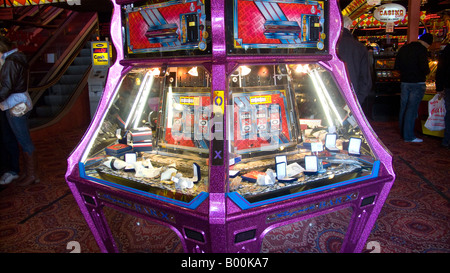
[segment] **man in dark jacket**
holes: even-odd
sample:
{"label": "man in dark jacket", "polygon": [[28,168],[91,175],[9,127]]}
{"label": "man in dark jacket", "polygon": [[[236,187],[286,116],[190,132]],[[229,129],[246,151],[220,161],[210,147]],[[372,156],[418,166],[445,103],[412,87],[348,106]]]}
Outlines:
{"label": "man in dark jacket", "polygon": [[445,126],[444,137],[442,141],[442,146],[449,148],[450,140],[450,47],[448,44],[444,49],[440,55],[438,64],[436,72],[436,80],[435,78],[436,91],[442,95],[443,92],[444,98],[446,111],[445,120]]}
{"label": "man in dark jacket", "polygon": [[22,93],[27,91],[28,87],[28,66],[26,56],[22,53],[16,50],[11,50],[7,52],[0,52],[1,55],[4,62],[1,72],[1,81],[2,85],[0,87],[0,101],[4,101],[13,93]]}
{"label": "man in dark jacket", "polygon": [[[11,128],[7,119],[6,111],[0,111],[0,166],[2,174],[0,178],[0,185],[4,186],[9,184],[15,180],[19,177],[20,168],[19,153],[19,148],[17,140]],[[8,49],[10,45],[8,40],[4,40],[2,36],[0,36],[0,42],[1,42],[8,47],[0,47],[0,72],[1,72],[5,59],[2,52]],[[0,90],[3,89],[0,80]],[[0,98],[0,103],[4,100]]]}
{"label": "man in dark jacket", "polygon": [[[15,93],[22,93],[28,91],[28,63],[24,54],[12,48],[12,44],[5,36],[0,36],[0,58],[3,64],[0,71],[0,102],[4,101],[10,96]],[[36,174],[35,169],[34,152],[35,148],[31,138],[28,126],[28,113],[24,115],[20,116],[13,115],[10,110],[5,110],[5,116],[16,139],[22,148],[24,158],[25,172],[16,181],[17,185],[25,186],[39,181]],[[13,181],[9,178],[2,177],[0,184],[5,185]],[[3,139],[7,138],[7,141],[11,141],[11,136],[5,135],[6,131],[2,131]],[[19,158],[19,149],[12,151],[14,158]],[[13,176],[18,177],[17,174]]]}
{"label": "man in dark jacket", "polygon": [[428,33],[421,35],[418,41],[411,42],[401,47],[397,55],[394,68],[400,71],[401,89],[401,100],[399,120],[400,131],[405,142],[414,142],[418,143],[424,141],[421,139],[416,137],[414,132],[415,122],[417,115],[419,105],[426,91],[426,85],[425,83],[426,77],[430,72],[428,61],[427,49],[430,47],[433,42],[433,36]]}
{"label": "man in dark jacket", "polygon": [[362,106],[372,87],[372,82],[369,64],[368,50],[366,48],[363,44],[354,38],[349,30],[352,24],[352,20],[348,17],[344,17],[343,20],[344,28],[338,44],[338,54],[340,58],[346,65],[349,77],[359,102]]}

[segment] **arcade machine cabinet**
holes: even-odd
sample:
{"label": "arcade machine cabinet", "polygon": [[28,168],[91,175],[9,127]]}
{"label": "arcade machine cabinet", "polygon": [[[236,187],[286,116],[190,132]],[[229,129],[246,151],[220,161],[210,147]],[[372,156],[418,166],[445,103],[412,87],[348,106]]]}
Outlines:
{"label": "arcade machine cabinet", "polygon": [[249,1],[239,0],[217,1],[143,1],[115,0],[111,31],[119,59],[110,69],[106,86],[95,117],[84,137],[69,158],[66,180],[102,252],[120,252],[122,238],[107,215],[117,212],[168,227],[179,237],[184,252],[260,252],[264,237],[274,229],[299,221],[323,221],[323,216],[334,214],[345,220],[341,252],[358,252],[362,250],[395,178],[391,156],[368,124],[350,87],[343,63],[336,56],[335,46],[341,31],[341,17],[336,1]]}
{"label": "arcade machine cabinet", "polygon": [[[394,69],[396,55],[396,51],[383,51],[377,50],[373,56],[373,86],[372,91],[368,98],[367,105],[368,103],[368,109],[366,113],[373,121],[385,121],[397,119],[399,114],[400,94],[400,72]],[[380,43],[382,47],[386,48],[387,47],[397,48],[398,39],[391,39],[389,44],[384,40]]]}

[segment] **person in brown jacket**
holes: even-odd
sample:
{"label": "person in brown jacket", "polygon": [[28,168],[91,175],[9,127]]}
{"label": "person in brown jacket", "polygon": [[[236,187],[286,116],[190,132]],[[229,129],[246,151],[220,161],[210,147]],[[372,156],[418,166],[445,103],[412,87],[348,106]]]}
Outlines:
{"label": "person in brown jacket", "polygon": [[[0,102],[6,101],[11,95],[15,95],[21,93],[27,93],[28,89],[28,76],[29,70],[27,60],[24,54],[16,49],[13,49],[11,41],[4,36],[0,36],[0,59],[3,64],[0,71]],[[31,138],[28,126],[28,120],[29,112],[20,114],[14,112],[15,108],[5,110],[6,119],[12,131],[21,147],[23,152],[25,170],[15,181],[12,179],[5,179],[0,181],[3,186],[14,181],[18,186],[25,186],[39,182],[36,172],[35,166],[34,153],[35,148]],[[31,99],[29,99],[28,105],[31,105]],[[18,156],[19,150],[15,151]]]}

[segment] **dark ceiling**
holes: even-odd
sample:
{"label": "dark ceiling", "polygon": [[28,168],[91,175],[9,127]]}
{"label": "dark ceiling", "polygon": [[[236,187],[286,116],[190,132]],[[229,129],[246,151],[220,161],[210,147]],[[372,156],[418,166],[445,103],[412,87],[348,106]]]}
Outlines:
{"label": "dark ceiling", "polygon": [[102,12],[107,13],[112,11],[113,6],[111,2],[111,0],[79,0],[81,4],[79,5],[70,5],[66,3],[63,2],[58,4],[52,4],[52,5],[67,9],[69,9],[82,12],[85,11],[91,11]]}
{"label": "dark ceiling", "polygon": [[[112,5],[110,0],[80,0],[82,5],[73,5],[71,6],[66,3],[57,4],[63,7],[72,9],[80,11],[87,11],[110,12],[112,9]],[[450,8],[450,0],[427,0],[427,3],[423,5],[423,10],[427,10],[429,12],[433,13],[441,11]],[[340,5],[341,9],[345,8],[352,0],[338,0]],[[409,0],[392,0],[393,3],[397,3],[402,5],[407,8]]]}
{"label": "dark ceiling", "polygon": [[[66,3],[54,4],[62,7],[71,9],[79,11],[96,11],[102,13],[110,13],[112,9],[112,5],[111,0],[80,0],[82,5],[73,5],[71,6]],[[431,13],[435,13],[450,8],[450,0],[427,0],[427,3],[423,4],[422,10],[425,10]],[[341,9],[345,8],[352,0],[339,0],[339,5]],[[391,2],[400,4],[407,8],[409,0],[392,0]]]}

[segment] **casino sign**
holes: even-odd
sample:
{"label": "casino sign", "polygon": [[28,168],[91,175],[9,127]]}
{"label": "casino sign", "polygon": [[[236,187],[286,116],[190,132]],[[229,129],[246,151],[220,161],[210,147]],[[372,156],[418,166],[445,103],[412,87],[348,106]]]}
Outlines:
{"label": "casino sign", "polygon": [[374,12],[374,16],[376,20],[387,23],[390,22],[395,22],[400,21],[404,19],[406,15],[406,9],[402,5],[390,3],[391,4],[386,4],[378,7]]}

